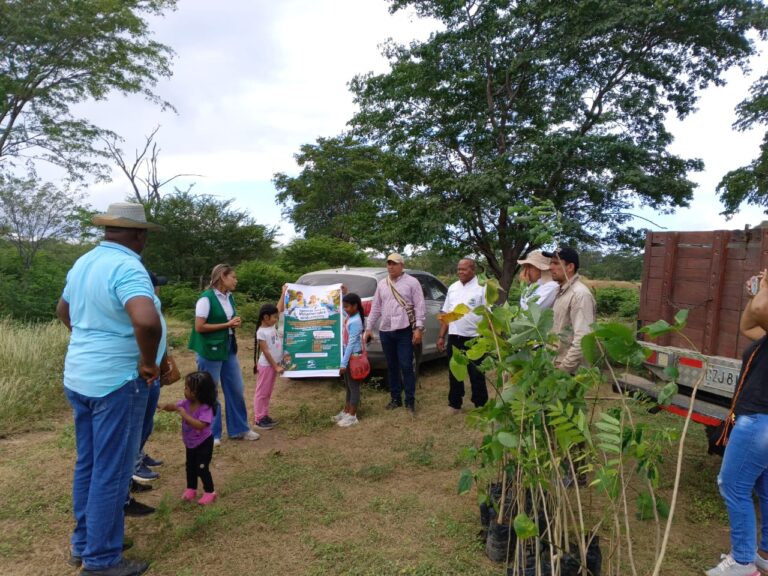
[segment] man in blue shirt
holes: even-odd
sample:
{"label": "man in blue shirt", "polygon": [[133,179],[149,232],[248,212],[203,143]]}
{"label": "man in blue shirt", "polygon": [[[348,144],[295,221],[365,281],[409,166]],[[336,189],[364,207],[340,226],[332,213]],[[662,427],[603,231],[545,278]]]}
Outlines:
{"label": "man in blue shirt", "polygon": [[76,523],[71,540],[71,564],[83,563],[83,576],[138,576],[148,570],[148,563],[123,559],[124,509],[125,499],[139,445],[142,423],[148,396],[148,387],[159,375],[157,355],[162,333],[161,321],[153,300],[154,292],[149,276],[140,259],[149,231],[160,227],[146,221],[143,205],[119,203],[110,205],[106,214],[94,216],[93,224],[105,226],[105,239],[95,248],[79,258],[67,275],[67,282],[57,307],[57,315],[72,333],[65,361],[64,378],[65,392],[74,414],[77,455],[73,481],[73,511]]}

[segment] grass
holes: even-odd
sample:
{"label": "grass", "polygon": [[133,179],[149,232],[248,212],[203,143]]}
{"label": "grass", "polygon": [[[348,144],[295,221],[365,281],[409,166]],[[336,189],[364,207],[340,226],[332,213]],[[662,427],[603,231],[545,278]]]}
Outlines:
{"label": "grass", "polygon": [[0,437],[10,433],[48,425],[51,414],[57,414],[67,404],[62,389],[62,377],[64,358],[69,337],[66,328],[58,322],[39,324],[20,324],[7,319],[0,319],[0,397]]}
{"label": "grass", "polygon": [[[176,414],[159,413],[147,450],[165,463],[153,490],[137,498],[158,508],[152,517],[127,520],[127,535],[136,542],[128,556],[152,561],[152,576],[240,575],[256,571],[265,575],[435,576],[440,575],[502,576],[503,568],[487,561],[477,535],[480,527],[475,495],[457,496],[457,480],[465,463],[459,456],[463,447],[480,439],[478,434],[466,426],[465,418],[446,412],[447,372],[444,365],[426,365],[417,391],[418,411],[415,420],[403,411],[384,411],[388,393],[374,387],[364,386],[360,425],[350,429],[335,428],[329,420],[343,402],[343,388],[331,380],[278,380],[270,410],[281,425],[255,442],[224,441],[213,457],[212,472],[220,498],[215,505],[205,509],[179,501],[184,485],[184,452]],[[31,414],[26,425],[0,441],[0,494],[9,495],[0,507],[0,573],[41,576],[76,573],[66,568],[67,541],[71,525],[71,472],[75,456],[74,431],[65,404],[54,404],[40,425],[41,414]],[[720,460],[706,455],[706,441],[700,427],[691,430],[683,471],[681,499],[664,574],[695,574],[716,563],[718,554],[728,549],[727,521],[715,482]],[[632,521],[635,553],[644,568],[652,562],[651,524]],[[246,339],[240,344],[247,403],[250,407],[254,386],[250,344]],[[679,428],[683,420],[665,413],[653,416],[638,408],[636,416],[650,426]],[[194,357],[182,348],[175,350],[182,374],[194,370]],[[173,402],[184,395],[179,383],[163,388],[160,402]],[[671,455],[664,465],[662,489],[667,497],[674,461]],[[48,392],[61,390],[60,374]],[[171,330],[186,329],[180,324]]]}

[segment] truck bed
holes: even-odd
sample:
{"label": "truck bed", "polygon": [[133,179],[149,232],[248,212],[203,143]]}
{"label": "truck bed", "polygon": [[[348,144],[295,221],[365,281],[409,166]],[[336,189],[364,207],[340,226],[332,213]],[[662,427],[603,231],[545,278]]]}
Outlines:
{"label": "truck bed", "polygon": [[644,326],[662,318],[671,323],[679,309],[688,309],[689,315],[684,337],[676,334],[664,336],[655,342],[659,345],[695,349],[703,355],[739,359],[750,341],[740,334],[738,328],[740,314],[748,302],[743,285],[747,279],[768,266],[768,228],[760,227],[746,230],[724,230],[705,232],[648,232],[646,239],[640,301],[639,323]]}

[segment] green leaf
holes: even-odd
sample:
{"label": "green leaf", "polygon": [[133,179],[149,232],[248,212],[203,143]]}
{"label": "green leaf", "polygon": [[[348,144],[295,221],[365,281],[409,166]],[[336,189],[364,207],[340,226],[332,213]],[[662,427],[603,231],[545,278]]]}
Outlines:
{"label": "green leaf", "polygon": [[649,520],[654,518],[654,509],[653,500],[650,494],[646,491],[638,494],[636,502],[637,508],[637,519],[644,521]]}
{"label": "green leaf", "polygon": [[658,404],[665,406],[669,405],[674,395],[678,394],[678,387],[677,383],[673,382],[669,382],[662,388],[658,395],[657,400]]}
{"label": "green leaf", "polygon": [[474,478],[472,473],[469,469],[464,469],[461,473],[458,485],[458,494],[464,494],[468,492],[472,487]]}
{"label": "green leaf", "polygon": [[465,315],[471,312],[471,310],[467,305],[463,303],[459,303],[453,310],[454,313]]}
{"label": "green leaf", "polygon": [[639,332],[646,334],[652,338],[656,338],[662,335],[675,331],[675,327],[674,327],[664,320],[661,319],[649,325],[642,327]]}
{"label": "green leaf", "polygon": [[506,447],[511,448],[515,448],[518,444],[518,440],[516,436],[506,431],[502,431],[498,433],[497,438],[500,443]]}
{"label": "green leaf", "polygon": [[663,373],[670,380],[676,381],[679,376],[679,371],[677,365],[673,364],[669,364],[671,365],[666,366]]}
{"label": "green leaf", "polygon": [[600,350],[597,343],[597,339],[593,331],[592,332],[583,337],[581,341],[581,346],[584,357],[588,363],[592,365],[596,364],[600,357]]}
{"label": "green leaf", "polygon": [[689,309],[680,309],[675,315],[674,319],[675,323],[675,327],[679,329],[685,326],[689,313]]}
{"label": "green leaf", "polygon": [[498,301],[499,297],[499,284],[497,280],[493,279],[488,279],[486,285],[486,289],[485,293],[486,301],[488,305],[493,305]]}
{"label": "green leaf", "polygon": [[[468,363],[463,363],[457,359],[455,353],[451,358],[449,362],[449,368],[453,376],[459,381],[463,381],[467,378],[468,374]],[[460,357],[466,360],[463,356]]]}
{"label": "green leaf", "polygon": [[518,539],[526,539],[538,536],[538,528],[534,522],[524,513],[519,513],[514,520],[513,526]]}
{"label": "green leaf", "polygon": [[669,516],[670,510],[670,505],[660,496],[656,494],[656,505],[657,511],[660,517],[666,520]]}
{"label": "green leaf", "polygon": [[486,341],[480,340],[471,347],[466,350],[466,356],[469,360],[476,361],[481,359],[487,352],[487,348]]}

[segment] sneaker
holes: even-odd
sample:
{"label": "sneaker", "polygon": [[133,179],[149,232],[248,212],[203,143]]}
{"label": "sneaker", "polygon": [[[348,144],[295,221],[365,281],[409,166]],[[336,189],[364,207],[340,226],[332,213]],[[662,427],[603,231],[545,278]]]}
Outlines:
{"label": "sneaker", "polygon": [[141,561],[130,560],[123,558],[119,563],[108,568],[100,569],[91,569],[85,568],[80,572],[81,576],[139,576],[145,573],[149,568],[149,564]]}
{"label": "sneaker", "polygon": [[265,417],[264,417],[268,422],[274,426],[278,425],[279,422],[278,421],[273,419],[268,415]]}
{"label": "sneaker", "polygon": [[[67,563],[71,566],[79,569],[82,565],[82,557],[74,554],[70,550],[70,555]],[[133,542],[127,540],[123,542],[122,549],[123,552],[133,547]]]}
{"label": "sneaker", "polygon": [[347,416],[348,416],[348,413],[343,410],[331,417],[331,420],[336,423],[340,422],[342,420]]}
{"label": "sneaker", "polygon": [[459,409],[449,406],[448,410],[448,414],[451,415],[459,415],[462,413],[461,409]]}
{"label": "sneaker", "polygon": [[745,564],[740,564],[735,561],[731,554],[726,554],[728,555],[721,556],[722,560],[717,566],[705,572],[706,576],[760,576],[760,575],[754,563]]}
{"label": "sneaker", "polygon": [[221,443],[221,440],[218,438],[214,438],[214,439],[213,443],[214,447],[220,447]]}
{"label": "sneaker", "polygon": [[768,560],[757,554],[755,558],[754,563],[759,571],[763,572],[768,573]]}
{"label": "sneaker", "polygon": [[415,404],[406,404],[406,409],[410,414],[411,416],[415,416]]}
{"label": "sneaker", "polygon": [[263,417],[255,423],[255,427],[261,430],[270,430],[275,427],[275,424],[271,422],[267,417]]}
{"label": "sneaker", "polygon": [[153,481],[158,478],[159,478],[160,474],[151,470],[146,465],[142,464],[133,472],[132,479],[137,482],[149,482]]}
{"label": "sneaker", "polygon": [[217,496],[216,492],[204,492],[203,496],[197,501],[198,504],[203,506],[211,504],[216,500]]}
{"label": "sneaker", "polygon": [[143,465],[151,468],[154,467],[159,467],[163,465],[165,461],[155,459],[148,455],[149,454],[144,454],[142,460]]}
{"label": "sneaker", "polygon": [[358,418],[354,415],[347,414],[347,416],[341,420],[337,422],[337,425],[341,427],[348,427],[359,424]]}
{"label": "sneaker", "polygon": [[399,402],[395,400],[391,400],[385,407],[386,410],[393,410],[403,406],[402,405],[401,402]]}
{"label": "sneaker", "polygon": [[197,492],[195,489],[191,489],[187,488],[188,489],[185,489],[181,497],[183,501],[194,501],[197,496]]}
{"label": "sneaker", "polygon": [[259,439],[260,435],[256,432],[252,430],[249,430],[242,435],[232,438],[234,440],[241,440],[254,441]]}
{"label": "sneaker", "polygon": [[124,506],[124,512],[125,516],[136,517],[140,517],[149,515],[155,512],[155,508],[139,502],[134,499],[135,498],[130,498],[129,502]]}
{"label": "sneaker", "polygon": [[130,491],[136,493],[140,493],[150,491],[154,488],[149,484],[143,484],[136,481],[132,479],[131,482],[131,486]]}

